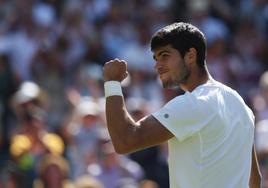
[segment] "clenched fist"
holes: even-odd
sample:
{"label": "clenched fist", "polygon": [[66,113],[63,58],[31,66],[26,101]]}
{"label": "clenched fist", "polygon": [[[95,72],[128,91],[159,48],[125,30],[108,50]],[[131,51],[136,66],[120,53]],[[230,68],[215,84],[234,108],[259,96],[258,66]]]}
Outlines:
{"label": "clenched fist", "polygon": [[112,80],[121,82],[122,81],[128,76],[127,67],[127,62],[123,60],[115,59],[113,60],[109,60],[111,61],[106,62],[103,68],[103,75],[104,81],[108,81]]}

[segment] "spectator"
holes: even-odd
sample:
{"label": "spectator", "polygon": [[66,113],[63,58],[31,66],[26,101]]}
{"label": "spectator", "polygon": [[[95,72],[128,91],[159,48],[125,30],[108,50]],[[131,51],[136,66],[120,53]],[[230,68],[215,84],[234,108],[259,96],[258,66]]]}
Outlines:
{"label": "spectator", "polygon": [[50,155],[44,155],[39,164],[39,175],[37,179],[35,179],[34,184],[34,188],[75,188],[73,184],[69,179],[69,173],[70,171],[68,162],[62,157],[60,156],[54,155],[48,154]]}
{"label": "spectator", "polygon": [[72,169],[72,178],[76,178],[86,173],[87,167],[90,163],[94,162],[96,157],[96,151],[98,142],[99,132],[101,125],[98,124],[99,114],[99,108],[96,102],[92,98],[88,97],[83,97],[76,105],[73,114],[73,118],[68,124],[66,128],[67,133],[69,138],[67,141],[67,157],[70,161]]}
{"label": "spectator", "polygon": [[114,150],[111,142],[110,142],[103,144],[100,149],[100,155],[98,163],[93,163],[88,166],[88,172],[91,176],[95,177],[103,183],[105,187],[113,188],[117,188],[118,184],[120,184],[121,180],[125,178],[129,178],[133,180],[138,181],[142,179],[143,177],[143,172],[140,166],[136,163],[129,159],[123,157],[116,154]]}
{"label": "spectator", "polygon": [[45,112],[42,108],[37,106],[37,102],[33,99],[31,95],[35,95],[37,91],[35,87],[31,88],[32,85],[29,82],[30,87],[23,88],[28,92],[24,93],[25,92],[19,93],[21,92],[16,93],[16,99],[20,99],[22,103],[17,104],[17,113],[19,122],[18,128],[11,137],[10,153],[13,159],[20,169],[24,171],[26,175],[28,186],[31,187],[34,179],[37,173],[37,165],[44,154],[51,153],[57,155],[62,155],[64,150],[64,144],[61,138],[57,134],[46,131]]}
{"label": "spectator", "polygon": [[263,120],[268,119],[268,70],[261,75],[259,82],[259,90],[252,94],[252,102],[256,116],[256,120],[257,122]]}

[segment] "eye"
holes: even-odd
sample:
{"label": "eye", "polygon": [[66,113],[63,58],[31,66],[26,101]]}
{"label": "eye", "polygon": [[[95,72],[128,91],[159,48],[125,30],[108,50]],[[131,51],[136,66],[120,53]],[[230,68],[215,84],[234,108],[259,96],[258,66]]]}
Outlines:
{"label": "eye", "polygon": [[166,59],[169,57],[169,54],[165,53],[161,55],[161,59],[165,60]]}

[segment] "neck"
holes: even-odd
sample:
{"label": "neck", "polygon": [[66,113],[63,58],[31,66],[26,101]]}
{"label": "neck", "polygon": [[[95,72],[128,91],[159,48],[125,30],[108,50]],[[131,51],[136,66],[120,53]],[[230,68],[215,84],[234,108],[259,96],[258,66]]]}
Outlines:
{"label": "neck", "polygon": [[182,90],[191,92],[197,87],[207,82],[211,77],[206,67],[205,70],[195,69],[192,70],[191,74],[188,79],[187,79],[185,83],[180,84],[180,87]]}

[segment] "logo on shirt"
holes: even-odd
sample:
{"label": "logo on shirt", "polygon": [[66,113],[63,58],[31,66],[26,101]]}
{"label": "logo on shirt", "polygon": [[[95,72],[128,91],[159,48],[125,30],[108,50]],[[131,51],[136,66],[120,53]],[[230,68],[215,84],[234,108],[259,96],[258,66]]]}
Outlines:
{"label": "logo on shirt", "polygon": [[164,114],[164,118],[169,118],[169,114]]}

